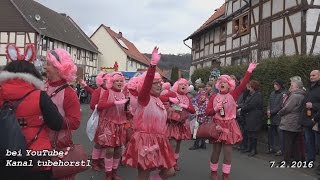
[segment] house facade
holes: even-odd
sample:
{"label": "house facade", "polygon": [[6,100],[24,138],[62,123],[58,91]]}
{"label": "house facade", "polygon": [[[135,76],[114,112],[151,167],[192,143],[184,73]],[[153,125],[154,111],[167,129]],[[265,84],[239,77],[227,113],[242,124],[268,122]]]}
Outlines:
{"label": "house facade", "polygon": [[196,69],[207,67],[212,67],[245,64],[252,61],[261,61],[261,60],[274,57],[296,55],[311,55],[320,53],[320,39],[319,35],[320,17],[320,0],[226,0],[224,4],[197,30],[183,41],[192,39],[192,65],[190,69],[190,75]]}
{"label": "house facade", "polygon": [[65,14],[60,14],[48,8],[33,0],[4,0],[0,2],[0,25],[0,66],[5,66],[8,62],[5,51],[7,44],[15,44],[19,48],[21,52],[24,52],[24,47],[29,44],[33,44],[36,48],[37,54],[37,59],[45,60],[46,52],[55,48],[62,48],[67,50],[71,55],[78,68],[78,73],[77,71],[78,78],[86,78],[84,77],[97,74],[98,49],[85,33],[81,29],[70,17]]}
{"label": "house facade", "polygon": [[146,69],[149,65],[150,60],[137,49],[133,43],[128,40],[123,36],[122,32],[117,33],[110,28],[102,24],[93,34],[90,39],[95,43],[101,53],[99,55],[98,70],[100,71],[107,68],[113,68],[117,62],[118,71],[129,72],[136,72],[142,69]]}

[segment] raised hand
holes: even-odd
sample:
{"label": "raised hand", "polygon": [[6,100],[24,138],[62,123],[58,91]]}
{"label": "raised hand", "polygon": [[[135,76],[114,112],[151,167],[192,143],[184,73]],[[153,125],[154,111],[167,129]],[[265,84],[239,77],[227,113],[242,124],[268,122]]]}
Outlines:
{"label": "raised hand", "polygon": [[179,106],[185,109],[189,108],[188,107],[188,105],[181,103],[180,102]]}
{"label": "raised hand", "polygon": [[124,100],[114,101],[115,106],[116,105],[119,105],[124,104],[129,100],[127,99],[122,99]]}
{"label": "raised hand", "polygon": [[252,72],[256,67],[258,64],[259,63],[250,63],[248,68],[247,71],[251,73],[252,73]]}
{"label": "raised hand", "polygon": [[218,103],[214,108],[215,113],[216,112],[218,112],[223,108],[223,104],[222,103]]}
{"label": "raised hand", "polygon": [[158,52],[158,49],[160,48],[156,47],[153,49],[151,61],[151,65],[157,65],[160,60],[161,56]]}
{"label": "raised hand", "polygon": [[175,104],[179,103],[179,100],[176,98],[169,97],[169,101]]}
{"label": "raised hand", "polygon": [[87,84],[82,78],[80,81],[80,85],[84,87],[88,86],[87,85]]}

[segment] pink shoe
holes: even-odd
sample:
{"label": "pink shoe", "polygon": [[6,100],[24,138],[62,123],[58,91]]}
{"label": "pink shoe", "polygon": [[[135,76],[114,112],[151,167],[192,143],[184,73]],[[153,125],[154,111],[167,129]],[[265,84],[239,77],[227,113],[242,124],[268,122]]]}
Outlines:
{"label": "pink shoe", "polygon": [[218,180],[217,175],[217,171],[211,171],[211,180]]}

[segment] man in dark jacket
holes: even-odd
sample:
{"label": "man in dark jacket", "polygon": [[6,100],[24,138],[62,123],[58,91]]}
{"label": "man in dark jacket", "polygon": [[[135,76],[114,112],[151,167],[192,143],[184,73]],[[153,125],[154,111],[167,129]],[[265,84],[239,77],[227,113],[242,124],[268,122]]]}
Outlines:
{"label": "man in dark jacket", "polygon": [[[277,153],[277,155],[281,155],[281,153],[283,150],[282,146],[283,144],[282,140],[281,131],[279,128],[280,121],[281,119],[278,113],[281,109],[282,107],[283,97],[286,92],[284,88],[284,81],[283,81],[279,79],[275,79],[273,83],[274,91],[271,92],[268,103],[267,114],[270,119],[271,119],[271,123],[268,132],[268,149],[267,153],[269,154],[278,152]],[[279,146],[279,144],[281,149],[275,149]]]}
{"label": "man in dark jacket", "polygon": [[[315,115],[319,112],[320,112],[320,71],[318,70],[313,70],[310,74],[310,79],[311,85],[309,90],[308,90],[304,100],[304,106],[301,123],[303,127],[305,127],[304,131],[305,133],[306,147],[307,155],[306,160],[309,161],[313,161],[315,160],[316,152],[315,154],[316,148],[316,142],[315,144],[316,138],[314,137],[319,136],[319,133],[312,130],[312,126],[313,127],[315,123],[313,120]],[[317,169],[317,173],[320,174],[320,165]]]}

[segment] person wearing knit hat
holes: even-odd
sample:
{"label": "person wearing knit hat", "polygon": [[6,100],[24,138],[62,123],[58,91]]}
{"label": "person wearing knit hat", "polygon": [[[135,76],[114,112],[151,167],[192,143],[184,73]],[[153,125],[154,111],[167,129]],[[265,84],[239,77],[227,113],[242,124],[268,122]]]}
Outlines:
{"label": "person wearing knit hat", "polygon": [[133,117],[133,124],[135,131],[127,145],[127,147],[123,155],[122,162],[125,165],[138,169],[138,178],[133,178],[131,179],[148,180],[150,175],[150,172],[156,169],[160,169],[159,173],[156,173],[150,177],[150,180],[156,180],[167,179],[175,174],[173,167],[176,162],[174,157],[174,153],[171,147],[168,139],[166,135],[167,123],[166,125],[167,117],[167,113],[165,108],[159,97],[162,90],[162,80],[160,74],[156,72],[156,66],[160,60],[160,55],[158,52],[158,48],[154,48],[152,55],[151,64],[147,71],[139,77],[139,81],[137,85],[138,99],[138,104]]}
{"label": "person wearing knit hat", "polygon": [[98,144],[106,149],[106,156],[104,160],[105,168],[106,180],[118,180],[122,179],[117,175],[117,170],[119,165],[121,154],[121,148],[126,142],[126,129],[127,119],[125,110],[125,106],[128,100],[122,91],[125,83],[125,79],[121,72],[112,72],[107,75],[106,85],[106,90],[104,91],[102,96],[99,101],[97,108],[99,115],[99,121],[94,140],[95,143]]}
{"label": "person wearing knit hat", "polygon": [[239,86],[235,87],[236,86],[235,82],[231,77],[227,75],[223,75],[219,76],[215,85],[219,92],[219,93],[212,95],[208,103],[206,110],[206,116],[212,116],[212,120],[219,126],[222,131],[218,139],[210,139],[210,141],[213,145],[213,149],[210,162],[211,176],[211,180],[217,180],[217,174],[220,152],[223,147],[224,157],[222,171],[223,172],[222,177],[223,180],[228,180],[231,169],[232,146],[242,141],[242,136],[238,123],[237,125],[236,116],[237,108],[236,101],[239,97],[244,89],[251,76],[252,71],[256,68],[257,64],[251,62],[244,77]]}
{"label": "person wearing knit hat", "polygon": [[[170,102],[170,106],[168,110],[168,122],[167,120],[168,128],[167,133],[172,145],[175,144],[175,157],[178,162],[179,158],[180,146],[182,140],[187,140],[191,139],[191,130],[189,124],[188,118],[190,113],[193,114],[196,112],[190,98],[187,96],[189,85],[188,81],[184,78],[180,78],[177,82],[175,82],[170,93],[165,94],[161,99],[164,102]],[[177,171],[181,170],[180,169],[177,162],[175,169]]]}
{"label": "person wearing knit hat", "polygon": [[286,91],[284,88],[284,81],[280,79],[275,79],[272,84],[274,89],[271,93],[269,97],[267,109],[267,115],[270,120],[268,132],[268,147],[267,154],[271,154],[276,153],[276,155],[281,156],[283,151],[283,142],[282,133],[280,129],[279,130],[279,126],[281,119],[281,118],[278,113],[281,110],[283,102],[283,98],[286,93]]}
{"label": "person wearing knit hat", "polygon": [[[75,65],[70,55],[67,51],[63,49],[58,48],[54,50],[47,51],[46,59],[47,63],[44,68],[46,72],[47,78],[48,80],[45,86],[48,95],[52,97],[52,100],[56,105],[61,115],[63,115],[64,120],[62,129],[57,133],[67,134],[71,131],[77,130],[80,126],[81,117],[80,108],[80,103],[76,93],[69,85],[69,83],[72,83],[76,78],[77,67]],[[61,139],[56,139],[57,131],[51,131],[50,134],[52,144],[56,144],[56,148],[59,149],[65,148],[72,144],[72,137],[65,138]],[[75,174],[71,174],[63,178],[69,180],[75,179]],[[54,92],[58,89],[62,89],[58,93]]]}

